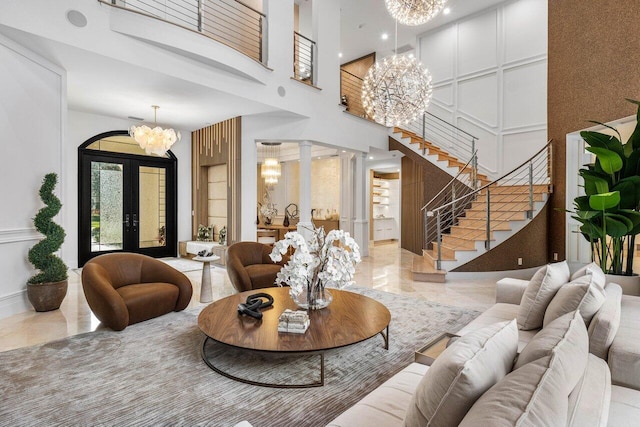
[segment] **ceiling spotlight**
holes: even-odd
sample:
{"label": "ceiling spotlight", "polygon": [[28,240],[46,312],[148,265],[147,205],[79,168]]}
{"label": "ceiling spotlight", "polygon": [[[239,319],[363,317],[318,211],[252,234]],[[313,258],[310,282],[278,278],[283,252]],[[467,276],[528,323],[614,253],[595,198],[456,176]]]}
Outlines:
{"label": "ceiling spotlight", "polygon": [[343,57],[343,55],[341,51],[339,54],[338,52],[338,57],[341,58]]}
{"label": "ceiling spotlight", "polygon": [[448,15],[451,11],[452,10],[448,7],[447,7],[443,10],[443,14],[446,15]]}
{"label": "ceiling spotlight", "polygon": [[382,41],[383,40],[387,40],[389,36],[388,35],[387,33],[383,33],[381,36]]}
{"label": "ceiling spotlight", "polygon": [[372,160],[375,158],[372,156],[370,156],[369,159]]}

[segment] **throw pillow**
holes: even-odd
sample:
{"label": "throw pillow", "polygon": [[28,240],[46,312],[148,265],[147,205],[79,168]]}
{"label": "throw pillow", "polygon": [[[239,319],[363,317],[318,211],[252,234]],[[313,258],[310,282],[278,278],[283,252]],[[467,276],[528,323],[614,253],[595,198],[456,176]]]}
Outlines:
{"label": "throw pillow", "polygon": [[621,314],[621,308],[622,288],[618,285],[614,283],[608,283],[605,288],[605,301],[601,307],[592,319],[588,329],[589,341],[589,352],[604,360],[607,360],[610,347],[617,333],[620,324]]}
{"label": "throw pillow", "polygon": [[579,310],[587,327],[593,317],[605,301],[605,294],[604,290],[597,282],[597,277],[591,274],[587,274],[579,277],[560,288],[548,306],[544,316],[543,327],[545,327],[551,322],[564,314]]}
{"label": "throw pillow", "polygon": [[462,336],[452,344],[438,357],[422,379],[417,388],[408,407],[403,425],[409,427],[429,425],[433,427],[458,425],[467,412],[478,398],[511,370],[517,350],[518,340],[518,330],[515,320],[498,323]]}
{"label": "throw pillow", "polygon": [[536,272],[527,287],[524,293],[518,310],[517,321],[519,328],[523,330],[528,330],[541,328],[543,324],[544,315],[548,305],[557,291],[561,286],[569,281],[570,272],[566,261],[558,263],[550,264],[543,267]]}
{"label": "throw pillow", "polygon": [[570,280],[573,281],[578,278],[588,274],[594,276],[595,283],[602,289],[604,289],[606,284],[606,278],[605,274],[601,268],[595,261],[581,268],[572,274]]}
{"label": "throw pillow", "polygon": [[519,355],[513,369],[515,370],[529,363],[546,356],[550,356],[553,350],[559,346],[566,345],[579,345],[580,341],[588,343],[588,336],[586,328],[579,312],[575,311],[558,318],[537,333],[527,344]]}
{"label": "throw pillow", "polygon": [[[574,314],[566,331],[548,355],[521,366],[510,373],[479,398],[461,422],[460,427],[491,426],[567,426],[568,396],[585,373],[588,357],[588,340],[583,320],[579,314]],[[531,353],[531,358],[536,356]]]}

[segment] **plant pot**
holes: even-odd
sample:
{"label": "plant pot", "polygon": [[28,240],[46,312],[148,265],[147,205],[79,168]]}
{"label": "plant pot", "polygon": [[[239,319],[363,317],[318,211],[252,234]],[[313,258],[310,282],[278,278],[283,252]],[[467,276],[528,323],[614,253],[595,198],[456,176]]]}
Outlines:
{"label": "plant pot", "polygon": [[57,282],[51,282],[36,284],[27,283],[27,295],[30,302],[37,312],[44,312],[58,309],[66,295],[67,290],[68,280]]}
{"label": "plant pot", "polygon": [[623,294],[627,295],[640,296],[640,276],[636,275],[629,276],[621,275],[605,274],[607,283],[615,283],[621,286]]}

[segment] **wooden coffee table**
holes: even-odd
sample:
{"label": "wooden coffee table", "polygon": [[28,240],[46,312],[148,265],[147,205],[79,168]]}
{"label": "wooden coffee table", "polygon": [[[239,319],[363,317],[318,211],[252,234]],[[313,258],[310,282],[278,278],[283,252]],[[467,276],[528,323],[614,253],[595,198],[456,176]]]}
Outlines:
{"label": "wooden coffee table", "polygon": [[[289,295],[289,288],[275,287],[244,292],[230,296],[212,303],[201,312],[198,318],[198,326],[206,336],[202,348],[202,358],[211,369],[229,378],[246,383],[270,387],[289,388],[315,387],[324,385],[324,351],[358,343],[379,334],[383,336],[385,349],[388,349],[388,328],[391,317],[389,310],[382,304],[368,297],[352,292],[329,289],[334,300],[326,309],[309,311],[310,325],[305,334],[282,333],[277,331],[278,317],[286,308],[294,310],[298,308]],[[206,356],[205,347],[209,340],[250,351],[285,354],[320,354],[320,381],[307,384],[275,384],[258,382],[237,377],[221,370]],[[264,291],[274,297],[273,307],[265,309],[261,320],[239,315],[237,311],[238,304],[246,302],[247,296]]]}

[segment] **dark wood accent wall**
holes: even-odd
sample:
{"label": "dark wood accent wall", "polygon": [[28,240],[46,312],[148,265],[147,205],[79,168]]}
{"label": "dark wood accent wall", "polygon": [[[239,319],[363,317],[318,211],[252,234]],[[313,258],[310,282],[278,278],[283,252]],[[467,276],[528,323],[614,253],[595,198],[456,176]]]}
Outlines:
{"label": "dark wood accent wall", "polygon": [[[521,230],[506,241],[468,263],[453,270],[453,272],[473,272],[496,271],[515,270],[536,267],[547,263],[548,245],[547,240],[539,237],[545,235],[548,225],[548,218],[549,204],[547,204],[537,216]],[[522,265],[518,265],[518,258],[522,258],[523,262]]]}
{"label": "dark wood accent wall", "polygon": [[236,117],[193,132],[192,133],[192,208],[193,212],[192,223],[192,238],[196,237],[198,224],[208,224],[208,166],[227,164],[227,240],[229,244],[240,240],[240,213],[241,201],[240,197],[241,179],[241,117]]}
{"label": "dark wood accent wall", "polygon": [[634,114],[635,106],[625,101],[625,98],[640,99],[640,74],[637,69],[640,62],[637,25],[640,20],[640,3],[636,0],[602,0],[598,2],[586,2],[582,0],[565,0],[561,1],[549,1],[548,58],[548,137],[553,140],[554,192],[551,201],[549,231],[548,261],[553,260],[553,253],[558,253],[560,259],[565,259],[565,241],[566,225],[564,209],[573,203],[566,200],[566,157],[565,140],[566,134],[591,126],[586,120],[609,121]]}
{"label": "dark wood accent wall", "polygon": [[405,154],[401,161],[401,220],[400,224],[401,232],[401,247],[418,255],[422,255],[424,232],[423,217],[420,208],[433,197],[451,180],[451,176],[389,136],[389,150],[398,150]]}

